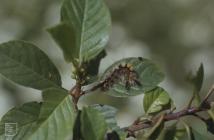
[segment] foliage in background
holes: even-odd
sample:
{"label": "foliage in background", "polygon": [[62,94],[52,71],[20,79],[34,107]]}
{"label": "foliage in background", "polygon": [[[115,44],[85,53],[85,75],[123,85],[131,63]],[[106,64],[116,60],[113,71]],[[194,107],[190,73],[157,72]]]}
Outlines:
{"label": "foliage in background", "polygon": [[[99,0],[64,0],[61,10],[61,19],[59,25],[48,29],[49,32],[62,50],[64,54],[65,61],[72,64],[72,78],[76,80],[76,85],[69,90],[65,89],[61,86],[62,81],[59,73],[57,69],[48,57],[41,50],[30,43],[23,41],[11,41],[0,44],[0,73],[7,79],[20,85],[40,90],[42,91],[43,102],[39,103],[35,102],[27,103],[22,106],[10,110],[2,119],[0,123],[0,139],[7,139],[8,137],[4,135],[5,123],[18,123],[18,133],[11,139],[18,140],[20,139],[25,140],[33,139],[48,140],[59,139],[88,140],[123,140],[127,137],[134,137],[139,139],[154,140],[166,140],[182,139],[182,136],[187,135],[190,140],[207,139],[184,122],[180,118],[186,116],[192,116],[198,118],[206,124],[209,132],[214,133],[213,126],[213,116],[209,99],[213,92],[212,87],[205,98],[201,98],[199,94],[202,86],[203,78],[203,64],[199,69],[196,75],[190,76],[189,80],[194,86],[194,90],[193,97],[187,107],[180,111],[175,112],[175,107],[172,100],[167,92],[161,87],[159,87],[159,83],[163,81],[164,76],[160,69],[150,60],[141,57],[131,58],[127,58],[116,62],[106,70],[102,76],[98,77],[99,64],[105,53],[105,47],[108,40],[111,21],[109,11],[103,1]],[[116,111],[114,107],[103,105],[97,105],[87,106],[81,109],[78,108],[78,102],[80,97],[96,90],[100,90],[100,94],[104,93],[114,97],[129,97],[145,93],[144,102],[144,107],[146,114],[142,114],[134,123],[129,126],[121,129],[117,124],[115,119]],[[212,117],[204,118],[196,113],[206,111]],[[176,123],[168,127],[166,122],[174,120]],[[199,103],[195,106],[191,105],[196,99]],[[93,83],[92,87],[84,88],[85,86]],[[142,131],[142,136],[138,136],[140,131]],[[182,128],[177,124],[183,124]]]}

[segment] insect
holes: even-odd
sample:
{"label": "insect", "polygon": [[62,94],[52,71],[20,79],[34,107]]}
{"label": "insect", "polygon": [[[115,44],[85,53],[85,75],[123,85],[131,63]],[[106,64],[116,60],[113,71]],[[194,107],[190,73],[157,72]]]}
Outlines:
{"label": "insect", "polygon": [[102,83],[100,83],[101,86],[101,90],[105,91],[107,90],[111,87],[116,83],[120,82],[124,83],[127,90],[128,90],[132,87],[130,86],[134,86],[136,85],[141,86],[140,80],[139,82],[138,80],[138,76],[137,72],[133,70],[133,66],[130,64],[128,64],[122,65],[121,64],[108,76],[107,77]]}

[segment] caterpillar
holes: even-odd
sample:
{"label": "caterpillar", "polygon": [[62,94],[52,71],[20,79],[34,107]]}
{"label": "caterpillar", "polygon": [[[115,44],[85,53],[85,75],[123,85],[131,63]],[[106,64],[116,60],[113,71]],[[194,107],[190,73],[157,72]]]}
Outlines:
{"label": "caterpillar", "polygon": [[122,65],[121,64],[108,76],[107,77],[104,81],[100,83],[100,86],[102,91],[106,91],[116,83],[121,82],[125,83],[125,86],[128,91],[131,87],[131,86],[135,86],[136,85],[141,86],[141,84],[138,80],[138,76],[137,72],[133,70],[133,66],[130,64],[128,64]]}

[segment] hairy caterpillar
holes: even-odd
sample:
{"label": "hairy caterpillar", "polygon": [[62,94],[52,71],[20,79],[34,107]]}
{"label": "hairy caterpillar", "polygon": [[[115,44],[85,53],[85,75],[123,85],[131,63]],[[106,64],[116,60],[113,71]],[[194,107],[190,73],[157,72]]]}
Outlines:
{"label": "hairy caterpillar", "polygon": [[121,82],[125,83],[125,86],[128,91],[131,87],[131,86],[135,86],[136,85],[141,86],[141,84],[138,80],[138,76],[137,72],[133,70],[133,68],[131,64],[126,64],[123,66],[124,65],[119,65],[118,68],[117,68],[108,76],[107,77],[104,81],[100,83],[101,90],[105,91],[109,89],[111,87],[116,83]]}

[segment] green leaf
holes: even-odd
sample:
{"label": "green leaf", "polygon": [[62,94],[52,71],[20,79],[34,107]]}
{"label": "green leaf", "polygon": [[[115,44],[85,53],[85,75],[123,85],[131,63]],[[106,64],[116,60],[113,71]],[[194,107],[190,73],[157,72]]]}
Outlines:
{"label": "green leaf", "polygon": [[173,125],[163,130],[161,134],[160,135],[157,140],[174,140],[176,136],[177,128],[176,129],[176,124],[173,124]]}
{"label": "green leaf", "polygon": [[41,104],[39,103],[34,102],[30,102],[25,104],[20,107],[16,107],[12,109],[7,113],[5,114],[1,120],[0,125],[0,139],[10,139],[4,135],[5,133],[5,123],[15,123],[16,126],[17,124],[17,135],[13,137],[13,140],[18,140],[22,139],[22,136],[27,132],[25,131],[30,131],[35,124],[35,123],[38,119],[41,106]]}
{"label": "green leaf", "polygon": [[[74,124],[74,121],[76,117],[76,113],[74,109],[74,106],[69,94],[65,90],[52,88],[52,89],[45,90],[43,93],[43,97],[44,101],[41,107],[40,108],[40,104],[36,103],[31,103],[24,105],[20,108],[16,108],[6,114],[1,123],[1,127],[4,122],[17,122],[18,124],[18,132],[16,136],[15,136],[13,140],[21,140],[19,139],[26,140],[56,140],[70,138],[72,137],[73,128]],[[1,135],[2,133],[2,126],[1,128]]]}
{"label": "green leaf", "polygon": [[157,140],[184,140],[184,137],[186,133],[186,130],[184,129],[176,129],[176,127],[172,126],[169,127],[163,130]]}
{"label": "green leaf", "polygon": [[105,50],[103,51],[94,59],[93,59],[90,61],[83,64],[82,65],[82,66],[86,73],[85,72],[86,77],[85,75],[86,79],[85,84],[89,84],[97,80],[98,78],[98,76],[96,75],[98,75],[100,63],[102,59],[106,56],[106,52]]}
{"label": "green leaf", "polygon": [[73,140],[81,140],[83,138],[81,132],[81,119],[80,121],[81,117],[81,111],[79,111],[77,116],[75,122],[73,130]]}
{"label": "green leaf", "polygon": [[117,132],[116,131],[112,131],[112,132],[106,134],[106,136],[105,140],[125,140],[125,138],[121,139]]}
{"label": "green leaf", "polygon": [[107,130],[107,124],[106,124],[104,116],[97,110],[91,107],[86,108],[86,107],[82,109],[81,118],[81,131],[85,140],[103,140],[105,136],[105,134]]}
{"label": "green leaf", "polygon": [[194,133],[193,135],[192,129],[189,125],[184,122],[183,123],[185,127],[187,136],[189,140],[195,140]]}
{"label": "green leaf", "polygon": [[186,129],[177,129],[176,132],[174,140],[182,140],[184,136],[186,131],[184,130]]}
{"label": "green leaf", "polygon": [[164,115],[162,115],[159,119],[151,129],[150,131],[149,129],[149,132],[145,134],[145,136],[147,139],[148,140],[156,140],[158,138],[162,131],[164,127],[164,123],[163,118],[164,120]]}
{"label": "green leaf", "polygon": [[143,102],[144,106],[144,109],[147,114],[150,114],[157,113],[163,110],[164,109],[170,109],[169,103],[170,105],[171,100],[167,92],[163,89],[159,87],[150,91],[145,94]]}
{"label": "green leaf", "polygon": [[204,68],[202,63],[198,69],[197,73],[195,75],[191,75],[188,77],[188,81],[192,83],[193,84],[196,91],[199,92],[200,92],[200,91],[202,87],[204,76]]}
{"label": "green leaf", "polygon": [[195,75],[191,74],[187,77],[187,80],[193,85],[194,89],[193,93],[194,97],[194,101],[195,101],[197,105],[200,105],[201,99],[199,94],[201,90],[203,84],[204,74],[204,69],[203,64],[201,64],[196,74]]}
{"label": "green leaf", "polygon": [[184,122],[182,123],[184,124],[186,131],[187,135],[189,140],[210,140],[208,137],[202,134],[195,130],[190,126]]}
{"label": "green leaf", "polygon": [[92,83],[98,80],[98,75],[100,63],[102,59],[106,56],[106,54],[105,50],[101,52],[96,58],[89,61],[90,62],[85,62],[78,68],[73,67],[73,69],[72,78],[76,79],[78,81],[82,81],[81,85],[87,85]]}
{"label": "green leaf", "polygon": [[[125,140],[127,134],[120,129],[117,125],[115,117],[116,115],[117,109],[116,109],[113,107],[106,105],[101,105],[95,104],[97,105],[91,105],[90,107],[98,111],[104,118],[107,125],[108,133],[106,135],[106,139],[114,138],[114,140]],[[82,112],[79,112],[78,117],[76,119],[74,130],[74,135],[73,139],[75,140],[82,139],[85,134],[80,131],[83,124],[82,123],[80,119],[81,119]]]}
{"label": "green leaf", "polygon": [[[111,66],[106,70],[101,78],[101,81],[105,81],[108,82],[109,86],[112,82],[113,84],[113,85],[108,87],[108,89],[105,93],[112,96],[119,97],[126,97],[138,95],[151,90],[157,87],[158,84],[164,79],[164,75],[163,74],[156,65],[149,60],[142,58],[131,57],[131,58],[122,59]],[[126,82],[123,77],[124,77],[124,73],[122,72],[118,75],[118,70],[120,65],[124,66],[124,68],[127,64],[131,71],[135,72],[137,74],[137,78],[138,84],[136,83],[128,88],[127,87]],[[120,80],[120,78],[122,79],[124,80]]]}
{"label": "green leaf", "polygon": [[214,122],[214,108],[212,107],[211,109],[207,111],[209,115],[213,120]]}
{"label": "green leaf", "polygon": [[[109,37],[109,33],[111,22],[109,11],[105,4],[103,0],[64,0],[61,10],[61,24],[55,27],[50,29],[49,31],[62,49],[65,57],[67,61],[79,61],[80,65],[83,62],[87,62],[95,58],[99,53],[103,51]],[[65,39],[61,37],[65,35]]]}
{"label": "green leaf", "polygon": [[70,138],[72,137],[73,128],[75,119],[76,117],[76,113],[74,105],[72,100],[70,96],[67,91],[60,89],[53,88],[51,89],[46,90],[42,93],[43,95],[44,102],[43,104],[41,108],[41,109],[37,126],[35,128],[30,135],[26,136],[26,139],[37,140],[56,140]]}
{"label": "green leaf", "polygon": [[192,128],[192,132],[194,136],[194,139],[192,140],[212,140],[206,136],[207,135],[202,134],[197,131],[193,129]]}
{"label": "green leaf", "polygon": [[12,41],[1,44],[0,45],[0,73],[6,78],[16,83],[24,86],[33,88],[41,90],[52,87],[61,87],[61,78],[59,73],[57,69],[45,53],[44,53],[38,48],[32,44],[22,41]]}
{"label": "green leaf", "polygon": [[210,118],[205,121],[207,128],[207,129],[210,133],[214,134],[214,122],[212,118]]}
{"label": "green leaf", "polygon": [[67,24],[63,22],[53,27],[47,29],[47,30],[55,40],[56,42],[62,50],[64,55],[65,60],[69,62],[72,61],[74,62],[76,57],[77,59],[78,57],[78,51],[79,51],[77,47],[75,47],[75,34],[72,28]]}
{"label": "green leaf", "polygon": [[106,122],[109,128],[110,129],[112,129],[113,130],[117,125],[115,117],[117,112],[117,111],[118,110],[113,107],[106,105],[102,105],[97,104],[90,106],[95,109],[101,113],[105,119]]}
{"label": "green leaf", "polygon": [[186,130],[184,129],[177,129],[176,125],[178,124],[176,123],[171,126],[164,129],[160,135],[157,140],[183,140],[186,133]]}
{"label": "green leaf", "polygon": [[127,135],[127,133],[121,130],[119,126],[117,124],[116,120],[115,116],[116,118],[117,109],[116,109],[113,107],[106,105],[101,105],[95,104],[97,105],[92,105],[92,107],[100,112],[104,117],[108,127],[108,130],[107,139],[109,139],[113,137],[114,137],[114,140],[117,140],[116,137],[120,140],[125,140],[125,139]]}

